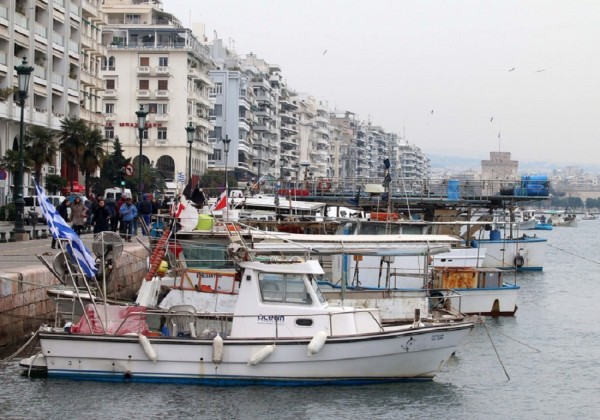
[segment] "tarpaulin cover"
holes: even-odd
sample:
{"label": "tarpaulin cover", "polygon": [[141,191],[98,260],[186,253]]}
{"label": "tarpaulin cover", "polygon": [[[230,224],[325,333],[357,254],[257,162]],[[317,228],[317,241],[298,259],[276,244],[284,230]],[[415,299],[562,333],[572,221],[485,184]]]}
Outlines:
{"label": "tarpaulin cover", "polygon": [[121,306],[97,304],[95,308],[93,304],[88,304],[85,309],[90,322],[82,315],[78,323],[71,327],[71,333],[82,334],[104,334],[102,326],[103,324],[107,334],[114,335],[124,335],[130,333],[139,333],[144,335],[148,333],[148,327],[146,323],[146,314],[147,308],[140,306]]}

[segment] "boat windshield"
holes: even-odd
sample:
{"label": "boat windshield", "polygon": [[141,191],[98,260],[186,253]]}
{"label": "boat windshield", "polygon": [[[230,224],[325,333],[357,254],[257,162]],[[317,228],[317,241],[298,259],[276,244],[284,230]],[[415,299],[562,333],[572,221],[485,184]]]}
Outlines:
{"label": "boat windshield", "polygon": [[319,288],[317,279],[315,279],[313,275],[309,276],[309,282],[317,297],[319,302],[323,304],[324,302],[325,304],[326,300],[321,292],[320,288]]}
{"label": "boat windshield", "polygon": [[265,273],[259,273],[259,285],[263,302],[272,302],[302,304],[312,304],[312,297],[306,288],[303,275],[299,274]]}

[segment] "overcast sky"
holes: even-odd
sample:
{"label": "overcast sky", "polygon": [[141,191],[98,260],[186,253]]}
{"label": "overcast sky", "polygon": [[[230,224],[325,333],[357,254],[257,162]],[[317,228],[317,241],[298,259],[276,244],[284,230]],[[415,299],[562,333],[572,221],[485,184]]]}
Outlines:
{"label": "overcast sky", "polygon": [[598,163],[600,153],[600,1],[518,0],[405,0],[163,0],[163,10],[176,14],[187,27],[192,21],[206,24],[206,36],[211,40],[215,30],[219,38],[232,43],[238,54],[254,53],[268,62],[280,65],[288,85],[299,92],[306,92],[329,102],[331,109],[349,110],[389,131],[397,132],[428,154],[454,155],[482,159],[487,159],[491,150],[507,151],[521,161],[541,160],[569,164]]}

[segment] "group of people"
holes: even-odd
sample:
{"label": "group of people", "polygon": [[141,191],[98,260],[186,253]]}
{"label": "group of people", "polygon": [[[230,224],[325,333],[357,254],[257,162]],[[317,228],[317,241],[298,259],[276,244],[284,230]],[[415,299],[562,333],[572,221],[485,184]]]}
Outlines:
{"label": "group of people", "polygon": [[[106,231],[119,232],[127,241],[131,242],[131,237],[137,234],[138,217],[143,220],[147,228],[150,224],[152,214],[158,213],[158,207],[155,199],[146,194],[142,195],[142,200],[138,202],[137,198],[122,195],[119,200],[105,199],[101,196],[95,197],[91,193],[88,200],[83,201],[81,196],[77,196],[71,201],[68,197],[57,207],[57,211],[65,221],[70,222],[74,231],[80,236],[87,228],[92,228],[94,234]],[[52,249],[56,247],[56,242],[53,238]],[[145,234],[144,227],[141,232]]]}

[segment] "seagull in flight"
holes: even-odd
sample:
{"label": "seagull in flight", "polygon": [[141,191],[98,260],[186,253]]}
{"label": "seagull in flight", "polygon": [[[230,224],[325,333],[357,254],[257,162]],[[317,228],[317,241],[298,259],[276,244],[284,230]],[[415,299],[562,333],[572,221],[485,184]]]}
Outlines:
{"label": "seagull in flight", "polygon": [[435,113],[434,112],[434,110],[431,110],[431,114]]}
{"label": "seagull in flight", "polygon": [[490,120],[490,122],[492,122],[494,118],[493,115]]}
{"label": "seagull in flight", "polygon": [[517,68],[514,67],[510,69],[507,71],[511,72],[515,70]]}
{"label": "seagull in flight", "polygon": [[327,53],[327,49],[326,48],[322,54],[323,55],[325,55]]}
{"label": "seagull in flight", "polygon": [[536,72],[543,72],[547,70],[545,69],[540,69],[538,70],[534,71]]}

